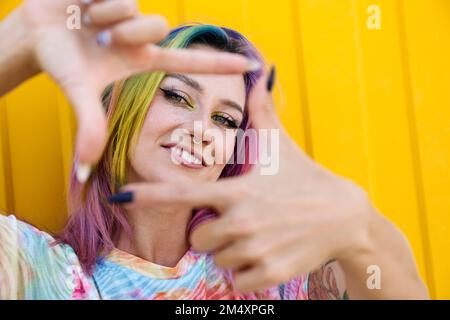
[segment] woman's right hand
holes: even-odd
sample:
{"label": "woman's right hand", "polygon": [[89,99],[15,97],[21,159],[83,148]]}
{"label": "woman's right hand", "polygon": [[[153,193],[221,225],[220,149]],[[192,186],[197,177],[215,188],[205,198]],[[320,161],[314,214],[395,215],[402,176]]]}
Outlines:
{"label": "woman's right hand", "polygon": [[[140,72],[156,70],[171,72],[214,73],[241,73],[257,67],[242,56],[213,51],[163,49],[155,45],[168,34],[168,27],[165,19],[157,15],[140,15],[135,0],[93,0],[89,1],[75,0],[25,0],[19,8],[19,15],[30,35],[31,43],[30,48],[34,66],[40,71],[45,71],[59,84],[74,108],[78,119],[78,130],[76,150],[79,165],[77,175],[82,182],[88,177],[89,165],[98,160],[103,150],[106,140],[106,122],[100,99],[103,89],[111,82]],[[80,29],[70,29],[67,25],[70,9],[74,5],[81,9],[82,22]]]}

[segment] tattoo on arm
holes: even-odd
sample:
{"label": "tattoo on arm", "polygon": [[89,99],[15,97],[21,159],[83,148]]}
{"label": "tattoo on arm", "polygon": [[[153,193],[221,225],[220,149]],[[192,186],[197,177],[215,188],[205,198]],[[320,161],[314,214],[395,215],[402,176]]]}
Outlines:
{"label": "tattoo on arm", "polygon": [[341,291],[339,290],[335,274],[331,265],[334,260],[332,260],[323,265],[318,269],[310,273],[308,281],[308,294],[310,300],[348,300],[349,298],[346,290]]}

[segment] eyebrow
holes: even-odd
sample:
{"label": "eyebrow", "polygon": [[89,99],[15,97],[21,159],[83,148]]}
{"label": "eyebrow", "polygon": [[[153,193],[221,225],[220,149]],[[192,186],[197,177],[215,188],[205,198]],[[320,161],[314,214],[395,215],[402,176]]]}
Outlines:
{"label": "eyebrow", "polygon": [[[204,93],[204,88],[195,80],[187,76],[180,74],[176,73],[166,74],[166,78],[174,78],[179,80],[200,93]],[[225,105],[229,107],[233,108],[242,113],[243,113],[243,108],[237,103],[231,100],[227,99],[221,99],[220,102]]]}

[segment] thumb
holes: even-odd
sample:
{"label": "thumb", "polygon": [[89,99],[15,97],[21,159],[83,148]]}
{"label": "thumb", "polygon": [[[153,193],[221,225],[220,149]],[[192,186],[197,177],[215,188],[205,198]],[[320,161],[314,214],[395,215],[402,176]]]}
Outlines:
{"label": "thumb", "polygon": [[263,129],[280,128],[281,126],[280,122],[276,113],[271,95],[275,79],[276,71],[275,66],[272,66],[268,74],[264,74],[257,82],[250,94],[248,104],[248,109],[250,122],[253,128],[258,129]]}
{"label": "thumb", "polygon": [[65,90],[68,97],[76,113],[78,122],[75,153],[77,156],[77,179],[83,184],[89,177],[91,166],[98,161],[102,154],[106,141],[107,126],[106,123],[106,117],[102,107],[100,96],[93,87],[85,84],[70,87]]}

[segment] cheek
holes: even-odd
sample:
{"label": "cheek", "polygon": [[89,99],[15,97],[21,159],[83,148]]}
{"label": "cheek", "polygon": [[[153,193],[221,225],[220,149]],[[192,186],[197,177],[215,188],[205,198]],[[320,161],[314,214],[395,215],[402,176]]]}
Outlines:
{"label": "cheek", "polygon": [[136,144],[129,151],[129,157],[130,161],[133,166],[140,166],[140,164],[148,159],[151,155],[155,148],[159,146],[158,142],[160,138],[170,127],[173,123],[173,116],[168,112],[166,108],[156,101],[154,101],[150,106],[137,140]]}
{"label": "cheek", "polygon": [[164,103],[160,97],[157,97],[151,104],[148,111],[143,125],[140,134],[139,144],[149,144],[157,142],[165,135],[176,126],[180,123],[180,119],[183,119],[183,115],[174,108],[169,108],[171,107]]}

